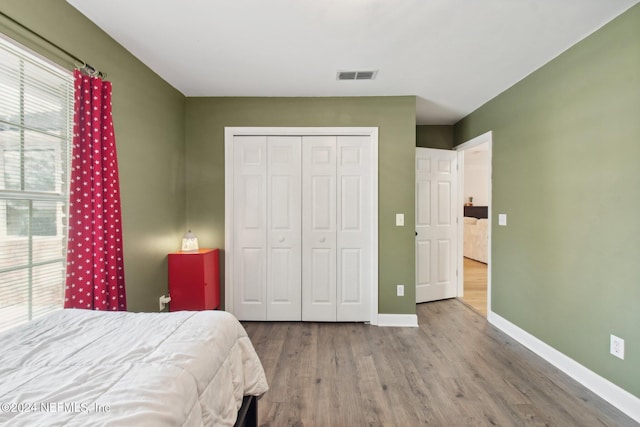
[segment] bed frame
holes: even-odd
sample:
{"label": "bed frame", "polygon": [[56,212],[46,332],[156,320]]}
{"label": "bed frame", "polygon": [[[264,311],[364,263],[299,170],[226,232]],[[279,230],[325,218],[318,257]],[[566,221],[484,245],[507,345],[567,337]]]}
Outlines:
{"label": "bed frame", "polygon": [[238,416],[236,421],[233,427],[258,427],[258,398],[255,396],[244,396],[241,408],[238,412]]}

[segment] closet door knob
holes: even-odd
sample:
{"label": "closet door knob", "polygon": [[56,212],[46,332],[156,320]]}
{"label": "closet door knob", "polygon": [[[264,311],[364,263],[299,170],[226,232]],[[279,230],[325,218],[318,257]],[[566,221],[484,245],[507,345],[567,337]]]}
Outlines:
{"label": "closet door knob", "polygon": [[320,242],[323,243],[327,240],[325,239],[327,238],[323,237],[321,239],[320,237]]}
{"label": "closet door knob", "polygon": [[281,243],[285,241],[285,238],[282,236],[281,235],[278,239],[279,242]]}

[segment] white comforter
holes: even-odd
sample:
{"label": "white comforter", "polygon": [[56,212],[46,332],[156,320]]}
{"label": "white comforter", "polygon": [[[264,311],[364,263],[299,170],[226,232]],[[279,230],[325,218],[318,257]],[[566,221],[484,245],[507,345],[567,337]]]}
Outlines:
{"label": "white comforter", "polygon": [[0,424],[20,425],[127,426],[232,426],[244,395],[262,395],[268,388],[262,366],[242,325],[229,313],[218,311],[151,313],[102,312],[79,310],[62,310],[0,335]]}

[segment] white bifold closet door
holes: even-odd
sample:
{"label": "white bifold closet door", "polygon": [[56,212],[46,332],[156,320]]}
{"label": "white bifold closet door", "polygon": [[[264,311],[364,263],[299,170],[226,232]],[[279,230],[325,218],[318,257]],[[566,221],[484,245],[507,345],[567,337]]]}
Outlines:
{"label": "white bifold closet door", "polygon": [[234,314],[242,320],[366,321],[370,321],[371,217],[371,142],[369,136],[234,136],[234,190],[233,203],[234,227],[233,238]]}
{"label": "white bifold closet door", "polygon": [[240,320],[301,320],[301,174],[301,137],[291,136],[236,136],[234,140],[234,210],[235,230],[234,261],[235,293],[234,312]]}
{"label": "white bifold closet door", "polygon": [[303,276],[302,301],[302,321],[369,321],[371,222],[369,212],[371,208],[370,177],[371,148],[369,138],[358,136],[303,136],[302,163],[303,188],[302,267]]}

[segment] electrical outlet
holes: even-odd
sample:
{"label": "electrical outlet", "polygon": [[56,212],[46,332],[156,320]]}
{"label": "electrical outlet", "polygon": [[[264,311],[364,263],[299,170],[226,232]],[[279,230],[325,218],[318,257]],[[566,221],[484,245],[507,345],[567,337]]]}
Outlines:
{"label": "electrical outlet", "polygon": [[397,285],[397,296],[404,296],[404,285]]}
{"label": "electrical outlet", "polygon": [[624,360],[624,339],[621,338],[614,335],[610,335],[610,353],[615,356],[623,360]]}

